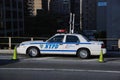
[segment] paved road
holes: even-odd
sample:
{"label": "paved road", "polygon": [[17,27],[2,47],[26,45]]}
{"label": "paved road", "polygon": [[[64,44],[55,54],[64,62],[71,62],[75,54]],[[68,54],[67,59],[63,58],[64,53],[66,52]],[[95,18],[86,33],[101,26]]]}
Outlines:
{"label": "paved road", "polygon": [[78,58],[75,56],[46,56],[35,58],[30,58],[23,55],[20,55],[18,56],[19,60],[15,61],[11,60],[12,56],[13,55],[3,54],[0,57],[0,80],[10,80],[14,79],[18,80],[23,80],[27,79],[32,80],[65,80],[69,79],[70,80],[120,80],[120,57],[118,56],[114,56],[112,57],[111,55],[104,58],[105,62],[103,63],[99,63],[98,61],[98,57],[94,57],[90,59],[83,60]]}
{"label": "paved road", "polygon": [[0,79],[3,80],[120,80],[120,73],[114,72],[109,72],[95,71],[79,70],[78,71],[66,70],[59,70],[45,69],[46,70],[41,69],[37,68],[39,69],[34,68],[36,69],[10,69],[0,70]]}

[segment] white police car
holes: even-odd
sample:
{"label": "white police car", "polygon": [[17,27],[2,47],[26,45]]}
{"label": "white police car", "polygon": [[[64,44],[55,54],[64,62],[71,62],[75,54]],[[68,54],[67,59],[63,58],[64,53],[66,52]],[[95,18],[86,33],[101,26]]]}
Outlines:
{"label": "white police car", "polygon": [[63,54],[72,55],[76,55],[81,58],[86,59],[84,58],[88,58],[92,55],[100,55],[101,50],[102,50],[104,55],[106,52],[106,50],[104,46],[104,43],[99,41],[91,41],[87,40],[87,38],[82,35],[78,34],[70,34],[66,33],[68,34],[56,34],[52,37],[46,41],[45,42],[41,41],[28,41],[20,43],[17,47],[17,53],[26,54],[30,56],[30,57],[34,57],[39,56],[43,54]]}

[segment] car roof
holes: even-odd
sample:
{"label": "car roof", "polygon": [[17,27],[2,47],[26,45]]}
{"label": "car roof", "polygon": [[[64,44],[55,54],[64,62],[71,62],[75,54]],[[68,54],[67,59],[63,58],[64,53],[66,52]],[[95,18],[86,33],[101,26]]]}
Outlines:
{"label": "car roof", "polygon": [[80,36],[82,34],[78,34],[74,33],[73,34],[67,33],[58,33],[54,35],[74,35],[78,36],[79,35]]}
{"label": "car roof", "polygon": [[89,41],[86,37],[80,34],[72,33],[74,34],[66,33],[57,33],[59,34],[55,34],[55,36],[60,35],[69,35],[78,36],[81,40],[83,42]]}

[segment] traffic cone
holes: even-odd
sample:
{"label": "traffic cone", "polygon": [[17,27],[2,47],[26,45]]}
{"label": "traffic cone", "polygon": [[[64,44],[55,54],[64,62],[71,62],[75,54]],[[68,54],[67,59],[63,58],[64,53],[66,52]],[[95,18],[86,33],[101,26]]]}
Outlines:
{"label": "traffic cone", "polygon": [[102,63],[104,62],[103,51],[101,50],[99,58],[99,62]]}
{"label": "traffic cone", "polygon": [[12,60],[17,60],[17,50],[15,46],[14,49]]}

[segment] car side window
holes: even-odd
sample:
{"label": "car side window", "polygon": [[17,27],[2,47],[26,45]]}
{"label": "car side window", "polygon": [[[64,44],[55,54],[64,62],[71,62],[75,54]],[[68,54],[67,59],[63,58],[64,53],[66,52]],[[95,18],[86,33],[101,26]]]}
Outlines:
{"label": "car side window", "polygon": [[77,36],[68,35],[66,38],[66,42],[80,42],[80,41]]}
{"label": "car side window", "polygon": [[60,36],[56,36],[50,39],[48,42],[63,42],[64,35],[58,35]]}

